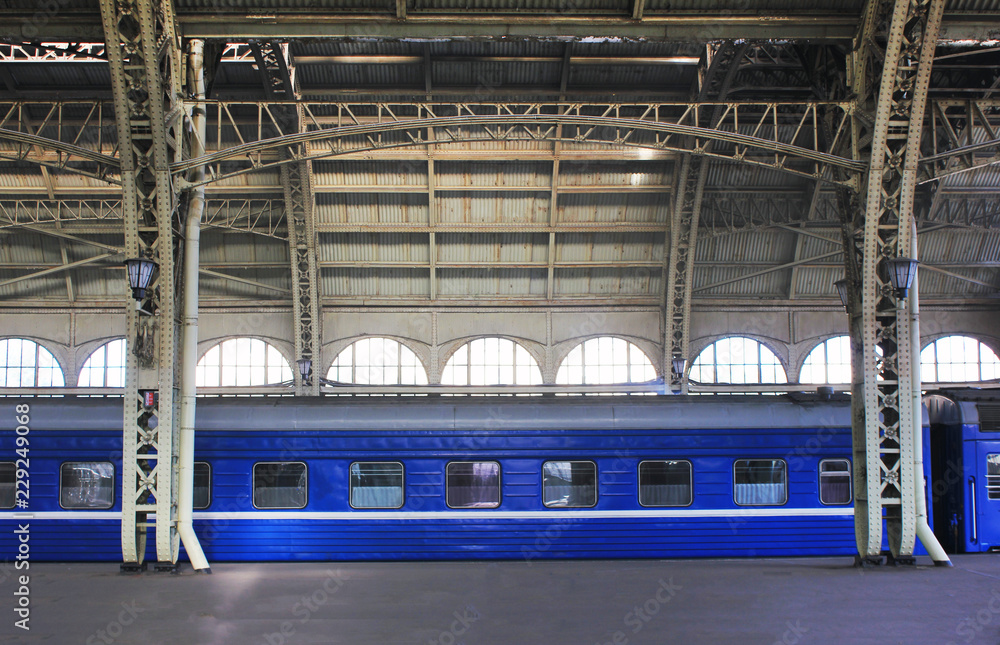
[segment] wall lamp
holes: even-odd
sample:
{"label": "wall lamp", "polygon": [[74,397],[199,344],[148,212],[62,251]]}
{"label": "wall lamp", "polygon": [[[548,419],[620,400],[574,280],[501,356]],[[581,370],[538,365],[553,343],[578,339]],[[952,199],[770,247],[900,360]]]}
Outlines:
{"label": "wall lamp", "polygon": [[889,278],[898,298],[906,298],[917,271],[918,261],[914,259],[905,257],[898,257],[886,260],[889,271]]}
{"label": "wall lamp", "polygon": [[679,376],[683,376],[686,366],[687,359],[682,357],[677,356],[672,359],[671,363],[674,374]]}
{"label": "wall lamp", "polygon": [[841,279],[834,283],[845,310],[849,310],[849,294],[848,289],[849,283],[847,279]]}
{"label": "wall lamp", "polygon": [[153,261],[146,258],[134,258],[125,260],[124,264],[126,268],[129,284],[132,290],[132,297],[137,301],[142,301],[147,297],[146,292],[152,280],[153,275],[159,266]]}
{"label": "wall lamp", "polygon": [[301,358],[295,361],[303,382],[303,383],[307,382],[312,370],[312,361],[308,358]]}

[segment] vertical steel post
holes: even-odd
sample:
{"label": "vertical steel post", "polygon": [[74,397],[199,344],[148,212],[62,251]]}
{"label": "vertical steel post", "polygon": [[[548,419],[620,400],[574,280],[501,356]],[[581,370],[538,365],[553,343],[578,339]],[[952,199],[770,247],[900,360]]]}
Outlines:
{"label": "vertical steel post", "polygon": [[[869,3],[852,83],[856,89],[856,109],[860,115],[874,107],[870,136],[859,136],[859,128],[855,127],[855,154],[871,157],[865,195],[863,238],[860,261],[860,303],[852,296],[853,307],[860,305],[860,322],[851,326],[854,358],[862,358],[860,370],[855,370],[855,407],[854,422],[856,489],[856,528],[859,557],[868,560],[879,557],[883,540],[882,523],[885,518],[891,552],[896,557],[911,558],[915,542],[916,514],[913,447],[915,433],[920,431],[909,397],[912,368],[910,320],[905,301],[897,296],[890,282],[887,260],[908,254],[913,218],[913,202],[920,141],[931,67],[945,0],[896,0],[888,14],[882,13],[883,3]],[[881,77],[874,92],[874,65],[866,60],[880,24],[888,28]],[[851,235],[845,234],[846,252],[858,252]],[[870,140],[870,149],[856,142]]]}
{"label": "vertical steel post", "polygon": [[[173,429],[179,406],[177,338],[179,333],[176,266],[179,241],[175,219],[178,200],[168,165],[179,155],[180,113],[173,109],[182,81],[171,0],[101,0],[101,11],[113,89],[122,174],[126,252],[131,256],[147,256],[160,266],[157,277],[141,304],[127,298],[128,359],[124,409],[122,545],[124,567],[138,567],[143,563],[147,528],[154,512],[157,561],[169,566],[176,562],[179,548],[176,519],[177,436]],[[140,391],[155,391],[158,395],[151,407],[143,405]]]}

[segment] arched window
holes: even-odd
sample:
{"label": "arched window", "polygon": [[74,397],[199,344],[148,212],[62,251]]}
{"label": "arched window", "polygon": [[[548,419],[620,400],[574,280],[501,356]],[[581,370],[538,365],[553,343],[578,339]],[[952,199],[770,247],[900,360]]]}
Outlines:
{"label": "arched window", "polygon": [[0,339],[0,387],[61,387],[65,385],[63,372],[57,360],[48,350],[31,340],[18,338]]}
{"label": "arched window", "polygon": [[937,339],[925,347],[921,353],[921,379],[925,382],[967,382],[989,380],[1000,378],[1000,361],[995,353],[987,346],[974,338],[955,335]]}
{"label": "arched window", "polygon": [[389,338],[375,337],[360,339],[342,350],[334,360],[327,374],[327,379],[336,382],[374,385],[426,385],[428,381],[425,369],[413,351],[395,340]]}
{"label": "arched window", "polygon": [[850,337],[845,335],[828,339],[815,347],[806,358],[800,374],[800,382],[812,384],[846,384],[852,382]]}
{"label": "arched window", "polygon": [[581,343],[571,350],[560,366],[556,378],[556,384],[620,384],[648,382],[656,379],[656,372],[650,360],[638,346],[621,338],[606,336],[590,339]]}
{"label": "arched window", "polygon": [[126,344],[124,339],[117,339],[104,344],[97,348],[86,360],[79,375],[78,383],[79,387],[112,387],[116,388],[125,386],[126,355]]}
{"label": "arched window", "polygon": [[703,350],[692,365],[690,372],[690,380],[702,383],[731,383],[738,384],[761,383],[787,383],[786,373],[779,360],[771,350],[754,339],[742,337],[729,337],[717,341]]}
{"label": "arched window", "polygon": [[234,338],[223,341],[209,349],[198,363],[196,373],[196,383],[198,387],[256,386],[288,382],[292,380],[292,371],[287,361],[275,347],[261,340],[250,338]]}
{"label": "arched window", "polygon": [[442,372],[441,382],[445,385],[533,385],[542,383],[541,372],[535,360],[524,347],[508,339],[497,337],[487,337],[472,340],[459,348],[449,359]]}

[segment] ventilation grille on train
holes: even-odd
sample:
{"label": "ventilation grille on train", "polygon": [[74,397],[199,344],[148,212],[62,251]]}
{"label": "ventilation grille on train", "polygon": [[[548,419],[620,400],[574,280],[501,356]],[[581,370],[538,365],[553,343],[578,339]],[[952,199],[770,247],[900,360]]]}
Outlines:
{"label": "ventilation grille on train", "polygon": [[1000,405],[994,405],[978,404],[978,410],[980,425],[980,431],[985,432],[1000,432]]}

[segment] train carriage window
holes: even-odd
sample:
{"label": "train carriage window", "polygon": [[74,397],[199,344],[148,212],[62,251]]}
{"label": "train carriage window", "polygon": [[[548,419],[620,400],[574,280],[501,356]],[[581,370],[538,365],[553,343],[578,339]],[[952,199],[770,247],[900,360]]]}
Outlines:
{"label": "train carriage window", "polygon": [[404,473],[402,464],[398,462],[355,462],[350,465],[350,505],[354,508],[387,508],[391,509],[400,508],[403,504]]}
{"label": "train carriage window", "polygon": [[0,509],[7,509],[15,507],[15,488],[16,484],[15,477],[16,470],[14,462],[0,462]]}
{"label": "train carriage window", "polygon": [[988,499],[992,500],[996,500],[1000,499],[1000,453],[987,454],[987,489]]}
{"label": "train carriage window", "polygon": [[256,508],[265,509],[286,509],[305,508],[307,500],[307,472],[306,465],[301,462],[262,462],[254,465],[253,472],[253,503]]}
{"label": "train carriage window", "polygon": [[193,509],[200,510],[208,508],[211,502],[211,466],[206,462],[194,462],[193,508]]}
{"label": "train carriage window", "polygon": [[776,459],[742,459],[734,462],[734,498],[737,505],[755,506],[762,505],[781,505],[787,502],[787,467],[784,460]]}
{"label": "train carriage window", "polygon": [[639,499],[640,505],[650,507],[687,506],[691,504],[693,500],[692,466],[689,461],[667,460],[651,460],[640,462],[639,467]]}
{"label": "train carriage window", "polygon": [[109,462],[68,462],[62,464],[60,471],[60,505],[67,509],[109,509],[115,504],[115,480],[114,465]]}
{"label": "train carriage window", "polygon": [[820,461],[819,468],[819,490],[821,503],[831,505],[849,504],[852,500],[851,473],[851,462],[846,459],[829,459]]}
{"label": "train carriage window", "polygon": [[596,505],[597,499],[597,468],[595,463],[587,461],[550,461],[543,464],[543,503],[545,507],[552,508],[579,507],[592,507]]}
{"label": "train carriage window", "polygon": [[446,472],[446,491],[447,505],[452,508],[497,508],[500,504],[500,465],[496,462],[452,462],[447,465]]}

